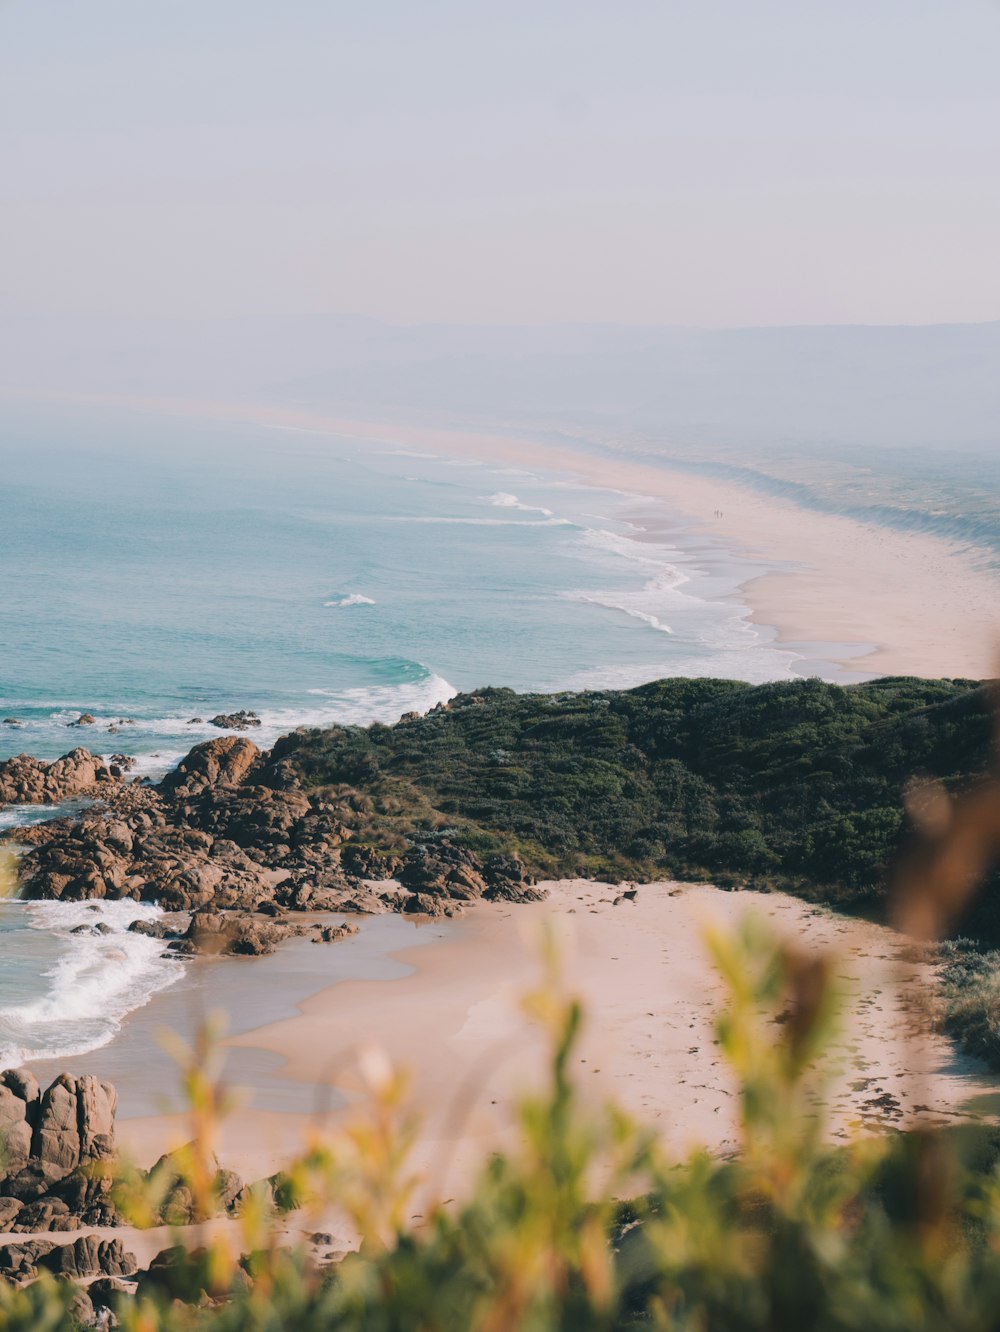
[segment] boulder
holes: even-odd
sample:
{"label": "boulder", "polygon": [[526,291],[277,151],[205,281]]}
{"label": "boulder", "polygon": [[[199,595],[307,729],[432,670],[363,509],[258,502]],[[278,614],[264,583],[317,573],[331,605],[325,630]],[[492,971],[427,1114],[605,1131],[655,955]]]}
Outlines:
{"label": "boulder", "polygon": [[273,953],[278,944],[292,932],[289,926],[253,916],[205,910],[194,912],[184,938],[194,944],[198,952],[214,954],[257,956]]}
{"label": "boulder", "polygon": [[195,747],[175,770],[167,775],[160,784],[160,791],[169,796],[190,796],[210,788],[239,785],[260,757],[260,750],[248,739],[238,736],[226,736],[211,740]]}
{"label": "boulder", "polygon": [[114,1225],[117,1216],[111,1199],[112,1171],[94,1167],[115,1157],[116,1088],[91,1076],[60,1075],[41,1095],[33,1075],[22,1070],[8,1070],[0,1076],[0,1107],[3,1117],[0,1133],[4,1143],[4,1172],[0,1177],[0,1230],[27,1232],[77,1229],[82,1225]]}
{"label": "boulder", "polygon": [[[30,1156],[33,1132],[32,1124],[28,1120],[29,1104],[9,1086],[0,1081],[0,1142],[3,1152],[3,1162],[8,1173],[22,1169],[27,1163]],[[36,1109],[34,1102],[31,1108]]]}
{"label": "boulder", "polygon": [[388,853],[380,852],[369,846],[357,845],[348,845],[343,848],[341,854],[341,865],[345,872],[359,878],[374,881],[384,881],[394,878],[402,863],[399,856]]}
{"label": "boulder", "polygon": [[137,1263],[134,1255],[126,1250],[119,1239],[101,1240],[98,1236],[91,1234],[81,1236],[71,1243],[60,1245],[47,1244],[45,1251],[36,1257],[36,1265],[56,1275],[76,1279],[99,1275],[114,1277],[128,1276],[137,1272]]}
{"label": "boulder", "polygon": [[0,1073],[0,1085],[8,1089],[25,1104],[27,1117],[30,1123],[34,1124],[40,1097],[40,1088],[36,1077],[31,1071],[24,1069],[8,1069]]}
{"label": "boulder", "polygon": [[98,1277],[87,1286],[87,1293],[96,1311],[112,1308],[119,1298],[129,1293],[129,1288],[122,1281],[112,1277]]}
{"label": "boulder", "polygon": [[70,1214],[67,1204],[59,1198],[48,1197],[34,1202],[21,1205],[15,1221],[9,1229],[23,1233],[32,1233],[54,1229],[53,1222],[58,1218],[69,1218]]}
{"label": "boulder", "polygon": [[11,1243],[0,1246],[0,1277],[18,1281],[32,1278],[37,1275],[39,1262],[55,1247],[49,1240],[31,1240],[23,1243]]}
{"label": "boulder", "polygon": [[[183,1181],[179,1152],[170,1152],[161,1157],[149,1172],[150,1177],[166,1187],[160,1209],[160,1219],[164,1224],[185,1225],[205,1220],[207,1216],[197,1208],[191,1190]],[[233,1211],[239,1198],[244,1194],[245,1186],[239,1175],[232,1171],[221,1168],[214,1157],[215,1173],[212,1186],[212,1204],[209,1215]]]}
{"label": "boulder", "polygon": [[262,725],[260,719],[254,711],[241,710],[231,714],[219,714],[209,720],[209,724],[223,729],[238,730],[244,730]]}
{"label": "boulder", "polygon": [[359,932],[359,927],[353,924],[345,922],[337,925],[320,925],[314,926],[315,933],[314,942],[319,943],[325,943],[336,942],[352,936]]}
{"label": "boulder", "polygon": [[419,845],[412,848],[407,854],[397,876],[399,882],[411,892],[423,896],[447,897],[457,900],[472,900],[482,897],[488,886],[482,872],[482,864],[473,853],[448,843],[442,843],[433,846]]}
{"label": "boulder", "polygon": [[61,758],[50,762],[22,755],[0,762],[0,804],[28,804],[53,803],[89,793],[97,784],[113,781],[109,771],[102,761],[83,748],[77,748]]}
{"label": "boulder", "polygon": [[78,1116],[81,1164],[112,1159],[116,1152],[115,1119],[118,1103],[117,1089],[110,1083],[101,1081],[91,1075],[85,1075],[77,1079]]}
{"label": "boulder", "polygon": [[33,1202],[46,1196],[69,1173],[66,1169],[38,1159],[29,1159],[28,1163],[21,1169],[8,1174],[0,1181],[0,1190],[4,1196],[12,1197],[24,1203]]}
{"label": "boulder", "polygon": [[90,1075],[75,1077],[64,1074],[57,1078],[42,1095],[31,1147],[31,1156],[44,1167],[66,1174],[77,1167],[94,1161],[112,1158],[115,1148],[114,1120],[117,1107],[117,1091],[111,1084],[102,1082]]}

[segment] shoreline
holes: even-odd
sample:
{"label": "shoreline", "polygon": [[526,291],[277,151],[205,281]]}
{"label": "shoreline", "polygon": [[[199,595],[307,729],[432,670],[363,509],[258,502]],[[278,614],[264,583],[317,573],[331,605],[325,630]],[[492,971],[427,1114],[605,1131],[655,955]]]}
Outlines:
{"label": "shoreline", "polygon": [[[829,1139],[976,1117],[966,1103],[994,1089],[984,1069],[943,1036],[924,1029],[917,1014],[933,968],[907,959],[907,941],[887,927],[848,917],[778,893],[736,892],[669,881],[639,885],[635,901],[621,900],[621,887],[586,880],[550,882],[547,902],[519,906],[477,905],[450,927],[447,936],[391,954],[407,973],[389,978],[348,978],[296,1000],[295,1011],[227,1038],[223,1046],[245,1073],[257,1066],[288,1089],[285,1110],[240,1108],[221,1129],[219,1159],[248,1179],[269,1173],[318,1131],[344,1123],[370,1095],[358,1062],[373,1047],[412,1076],[412,1100],[423,1121],[412,1158],[426,1197],[460,1194],[491,1154],[516,1144],[515,1109],[520,1093],[543,1084],[548,1059],[538,1029],[524,1019],[519,1001],[540,979],[538,939],[543,922],[557,933],[568,990],[583,997],[588,1019],[573,1070],[588,1102],[610,1098],[657,1132],[667,1153],[676,1157],[697,1146],[725,1156],[739,1148],[736,1087],[714,1047],[714,1022],[723,990],[700,941],[706,919],[730,929],[751,908],[807,950],[834,948],[849,1003],[843,1031],[830,1053],[837,1068],[829,1094]],[[118,1125],[122,1143],[143,1165],[186,1138],[183,1115],[125,1117]]]}
{"label": "shoreline", "polygon": [[1000,586],[997,575],[981,567],[984,552],[934,536],[901,532],[840,515],[820,513],[728,480],[722,481],[663,463],[648,463],[539,439],[519,425],[506,434],[487,426],[429,426],[364,420],[267,404],[119,403],[278,429],[342,436],[398,447],[403,443],[452,457],[553,470],[597,488],[634,496],[638,510],[649,501],[665,504],[685,521],[686,535],[725,544],[733,557],[764,565],[768,570],[740,584],[753,624],[774,630],[776,646],[827,661],[855,678],[895,674],[934,678],[992,678],[1000,655],[1000,634],[993,622]]}
{"label": "shoreline", "polygon": [[[754,624],[775,630],[776,645],[794,651],[817,646],[839,669],[868,676],[904,674],[935,678],[990,678],[1000,655],[1000,632],[992,624],[1000,583],[969,547],[925,534],[903,533],[843,516],[820,513],[736,483],[698,475],[681,468],[604,455],[526,438],[523,430],[515,440],[497,435],[399,427],[397,433],[465,455],[489,460],[497,456],[526,467],[545,466],[577,476],[587,484],[635,493],[638,507],[648,498],[662,502],[694,524],[686,533],[725,543],[735,557],[771,566],[740,585]],[[333,420],[328,424],[363,438],[390,428]]]}
{"label": "shoreline", "polygon": [[[29,1060],[28,1066],[44,1084],[69,1068],[76,1074],[89,1073],[115,1083],[120,1092],[119,1123],[168,1114],[164,1107],[179,1100],[177,1069],[162,1045],[162,1035],[169,1031],[191,1045],[203,1024],[218,1022],[220,1039],[228,1045],[242,1034],[298,1014],[302,1003],[318,992],[366,977],[381,983],[408,975],[413,966],[412,956],[450,933],[453,922],[388,914],[353,918],[361,924],[358,933],[332,943],[314,943],[310,937],[286,938],[273,953],[255,957],[197,955],[178,963],[178,977],[168,986],[153,992],[122,1017],[119,1030],[105,1043],[77,1055],[61,1055]],[[290,1094],[285,1080],[275,1076],[279,1060],[258,1049],[246,1049],[229,1058],[228,1080],[253,1090],[253,1111],[268,1114],[303,1108],[299,1097]],[[310,919],[335,925],[346,919],[344,913],[310,913]],[[150,1054],[155,1061],[156,1076],[151,1076]],[[308,1115],[317,1107],[305,1106]]]}

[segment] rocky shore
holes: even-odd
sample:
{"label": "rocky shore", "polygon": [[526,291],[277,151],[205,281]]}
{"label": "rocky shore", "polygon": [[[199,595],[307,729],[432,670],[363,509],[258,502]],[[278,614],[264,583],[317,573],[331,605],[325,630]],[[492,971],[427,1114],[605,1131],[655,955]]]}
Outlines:
{"label": "rocky shore", "polygon": [[0,764],[0,801],[10,804],[53,803],[74,799],[94,802],[77,812],[5,834],[22,846],[16,871],[20,896],[32,900],[133,899],[156,904],[171,915],[154,926],[136,921],[133,929],[158,931],[172,952],[267,953],[290,934],[312,933],[319,941],[340,938],[351,929],[301,923],[300,912],[456,914],[464,903],[477,900],[534,901],[540,895],[521,861],[511,855],[478,856],[435,828],[390,850],[371,841],[372,802],[352,786],[307,790],[288,755],[294,736],[265,753],[244,736],[227,735],[198,745],[158,786],[127,780],[123,769],[80,748],[50,764],[23,755]]}
{"label": "rocky shore", "polygon": [[[43,1091],[31,1072],[21,1069],[0,1073],[0,1139],[4,1146],[0,1183],[0,1279],[26,1284],[43,1273],[81,1283],[77,1315],[81,1322],[89,1322],[117,1296],[134,1288],[169,1287],[176,1252],[171,1247],[155,1255],[144,1272],[120,1238],[92,1232],[94,1228],[133,1227],[188,1226],[215,1216],[238,1216],[250,1197],[250,1189],[235,1172],[217,1167],[210,1189],[211,1205],[206,1216],[191,1193],[176,1156],[165,1155],[148,1172],[130,1170],[118,1159],[115,1119],[118,1097],[114,1086],[90,1076],[62,1075]],[[253,1193],[274,1202],[280,1191],[281,1176],[258,1182]],[[139,1195],[147,1199],[141,1218],[121,1211],[120,1198]]]}

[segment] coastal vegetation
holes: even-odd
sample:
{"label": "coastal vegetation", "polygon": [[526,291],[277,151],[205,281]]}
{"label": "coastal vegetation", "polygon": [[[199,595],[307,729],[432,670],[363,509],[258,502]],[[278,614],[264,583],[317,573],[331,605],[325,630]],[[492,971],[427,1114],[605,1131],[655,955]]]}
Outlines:
{"label": "coastal vegetation", "polygon": [[938,1004],[942,1028],[960,1042],[964,1049],[987,1062],[994,1070],[1000,1070],[1000,950],[984,948],[969,939],[958,939],[941,945],[941,966],[938,979]]}
{"label": "coastal vegetation", "polygon": [[[415,837],[445,838],[478,852],[512,852],[537,876],[710,878],[721,885],[774,885],[844,907],[878,912],[885,902],[885,874],[906,824],[906,795],[916,779],[932,779],[955,791],[981,776],[991,760],[992,718],[990,690],[972,681],[887,678],[845,688],[813,679],[753,686],[730,680],[667,679],[626,691],[520,695],[505,689],[483,689],[394,726],[344,727],[297,733],[279,742],[273,758],[292,763],[307,789],[349,787],[363,793],[372,813],[357,826],[356,839],[398,850]],[[975,906],[972,927],[977,938],[993,938],[1000,929],[995,878]]]}

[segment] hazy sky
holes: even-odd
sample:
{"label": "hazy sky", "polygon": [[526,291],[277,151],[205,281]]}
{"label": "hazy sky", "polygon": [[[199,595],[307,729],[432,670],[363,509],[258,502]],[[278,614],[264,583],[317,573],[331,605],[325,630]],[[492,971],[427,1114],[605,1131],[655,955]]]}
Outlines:
{"label": "hazy sky", "polygon": [[343,311],[402,321],[603,321],[702,324],[964,321],[1000,318],[1000,0],[508,0],[492,3],[396,0],[0,0],[0,301],[6,313],[83,313],[174,316]]}

